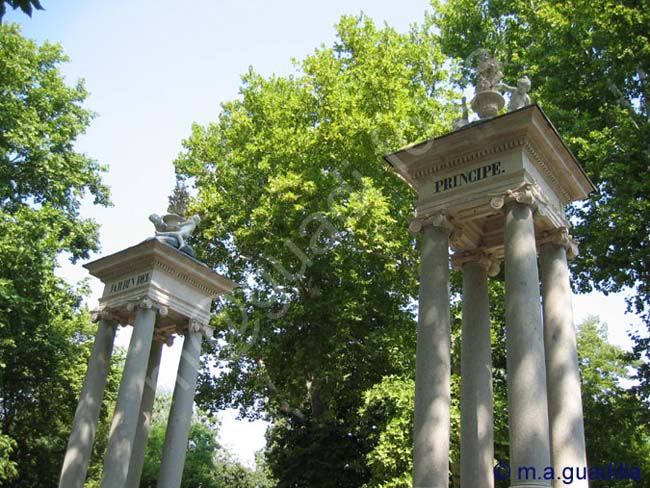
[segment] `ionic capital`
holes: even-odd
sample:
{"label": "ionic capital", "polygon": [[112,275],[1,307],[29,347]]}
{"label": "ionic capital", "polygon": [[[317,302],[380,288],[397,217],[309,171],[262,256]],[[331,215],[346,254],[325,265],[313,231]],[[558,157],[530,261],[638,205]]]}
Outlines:
{"label": "ionic capital", "polygon": [[466,264],[475,263],[485,267],[489,276],[496,276],[500,270],[500,259],[488,252],[483,248],[476,249],[466,250],[456,252],[452,257],[452,265],[457,269],[461,269]]}
{"label": "ionic capital", "polygon": [[502,193],[494,194],[490,194],[490,206],[495,209],[502,209],[507,203],[514,202],[525,204],[530,206],[536,209],[541,206],[544,207],[548,205],[548,202],[542,193],[538,185],[529,183],[524,183],[513,189],[510,189]]}
{"label": "ionic capital", "polygon": [[145,296],[138,299],[130,302],[126,305],[126,309],[131,313],[137,309],[151,310],[152,309],[157,312],[157,314],[163,317],[168,314],[168,307],[153,300],[147,296]]}
{"label": "ionic capital", "polygon": [[188,323],[188,331],[195,333],[200,333],[208,340],[212,338],[214,334],[214,329],[205,322],[201,321],[197,319],[190,319]]}
{"label": "ionic capital", "polygon": [[566,251],[567,255],[567,259],[572,260],[578,255],[579,251],[577,243],[572,239],[566,227],[562,227],[549,231],[547,231],[540,235],[538,239],[538,246],[541,246],[549,244],[557,245],[563,247]]}
{"label": "ionic capital", "polygon": [[428,216],[420,217],[416,217],[410,220],[409,225],[409,231],[413,234],[419,234],[424,227],[429,226],[442,230],[448,234],[451,242],[456,241],[462,237],[462,228],[454,223],[453,218],[442,213],[437,213]]}
{"label": "ionic capital", "polygon": [[107,321],[109,325],[116,326],[121,322],[121,318],[108,309],[102,309],[96,310],[91,312],[91,322],[98,322],[101,320]]}

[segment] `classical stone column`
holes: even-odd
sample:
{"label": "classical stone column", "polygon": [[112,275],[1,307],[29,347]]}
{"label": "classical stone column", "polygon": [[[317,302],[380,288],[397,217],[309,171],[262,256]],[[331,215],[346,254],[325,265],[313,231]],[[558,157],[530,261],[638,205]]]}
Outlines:
{"label": "classical stone column", "polygon": [[156,313],[166,314],[166,307],[156,307],[150,299],[144,299],[128,308],[132,310],[137,309],[131,338],[110,431],[104,461],[101,488],[124,488],[126,481],[132,451],[138,426],[140,408],[145,382],[150,349],[156,320]]}
{"label": "classical stone column", "polygon": [[82,488],[84,484],[91,454],[107,377],[110,367],[110,359],[112,354],[117,322],[109,313],[105,312],[98,313],[99,323],[75,415],[70,436],[65,455],[59,482],[59,488]]}
{"label": "classical stone column", "polygon": [[449,236],[451,228],[448,218],[440,214],[426,219],[417,219],[411,222],[410,231],[422,233],[418,327],[417,334],[414,433],[414,470],[413,487],[418,488],[447,488],[449,483],[450,385],[450,326],[449,303]]}
{"label": "classical stone column", "polygon": [[140,409],[139,421],[130,461],[126,484],[126,488],[139,488],[141,476],[144,463],[147,443],[151,425],[151,419],[154,403],[162,350],[163,343],[154,339],[151,344],[144,387]]}
{"label": "classical stone column", "polygon": [[201,344],[203,335],[210,337],[212,329],[207,326],[194,321],[190,321],[185,337],[174,390],[160,469],[157,486],[159,488],[179,488],[181,483],[193,408],[193,403],[200,363]]}
{"label": "classical stone column", "polygon": [[462,268],[463,278],[463,297],[461,343],[461,422],[460,457],[461,483],[464,488],[490,488],[494,487],[493,470],[493,405],[491,343],[488,292],[488,273],[494,275],[498,273],[498,261],[481,250],[458,252],[453,258],[454,266]]}
{"label": "classical stone column", "polygon": [[[548,402],[551,445],[551,459],[556,472],[561,472],[563,467],[583,467],[587,465],[586,455],[580,380],[576,342],[576,335],[574,327],[567,255],[575,256],[577,249],[564,228],[543,239],[543,243],[540,248],[540,258],[543,306]],[[588,487],[588,480],[574,480],[575,486]],[[554,486],[563,486],[560,480],[554,480]]]}
{"label": "classical stone column", "polygon": [[544,347],[538,270],[532,205],[534,200],[528,191],[523,190],[516,195],[516,200],[506,205],[505,238],[504,248],[506,291],[505,295],[507,338],[507,376],[509,412],[511,487],[550,487],[550,481],[525,479],[522,475],[530,472],[527,468],[534,468],[539,476],[550,463],[550,454]]}

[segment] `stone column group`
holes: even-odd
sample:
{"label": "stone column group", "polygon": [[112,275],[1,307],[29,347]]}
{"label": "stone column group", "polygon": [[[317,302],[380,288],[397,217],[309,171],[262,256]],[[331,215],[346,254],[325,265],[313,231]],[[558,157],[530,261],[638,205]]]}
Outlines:
{"label": "stone column group", "polygon": [[[154,338],[157,317],[167,315],[167,308],[146,298],[128,306],[127,310],[134,313],[133,330],[124,367],[104,458],[101,488],[137,488],[140,483],[150,426],[163,343]],[[119,318],[107,312],[100,312],[98,329],[74,419],[60,477],[59,488],[83,488],[90,459],[112,352],[115,333]],[[184,344],[175,386],[157,487],[162,488],[179,488],[181,481],[192,413],[192,407],[198,374],[202,337],[211,337],[211,327],[191,320],[185,332]]]}
{"label": "stone column group", "polygon": [[[519,467],[534,467],[540,477],[546,467],[553,466],[558,474],[564,466],[585,467],[586,463],[580,384],[566,250],[571,256],[576,250],[564,228],[547,234],[541,239],[536,239],[533,217],[536,202],[525,189],[505,202],[504,247],[508,408],[510,436],[510,482],[512,487],[551,487],[551,481],[518,479]],[[415,219],[410,230],[422,233],[422,252],[417,345],[414,435],[414,488],[443,488],[449,487],[450,364],[449,271],[449,243],[453,225],[447,217],[439,214],[432,217]],[[481,249],[455,253],[453,262],[463,272],[463,303],[461,345],[461,483],[464,488],[489,488],[494,486],[492,372],[488,286],[488,274],[498,273],[498,261]],[[586,481],[575,480],[578,486],[588,486]],[[540,255],[541,289],[537,260]]]}

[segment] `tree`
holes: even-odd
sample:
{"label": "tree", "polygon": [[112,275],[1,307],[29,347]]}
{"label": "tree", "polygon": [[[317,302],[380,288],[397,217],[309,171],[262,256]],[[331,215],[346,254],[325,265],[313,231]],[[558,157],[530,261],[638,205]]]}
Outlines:
{"label": "tree", "polygon": [[214,347],[208,362],[223,372],[216,377],[206,369],[200,380],[198,401],[212,412],[227,405],[239,407],[246,416],[267,416],[276,425],[270,433],[268,460],[279,486],[361,486],[370,476],[364,457],[371,447],[358,422],[358,411],[363,403],[363,392],[389,375],[414,370],[414,357],[403,358],[400,348],[412,348],[415,341],[414,303],[417,263],[414,241],[404,226],[413,211],[414,195],[381,159],[382,154],[443,132],[451,123],[449,75],[428,23],[402,35],[387,27],[379,30],[369,19],[344,17],[337,27],[338,41],[331,47],[321,47],[299,65],[296,76],[263,78],[251,70],[243,78],[240,99],[224,104],[218,121],[205,127],[195,125],[175,166],[180,178],[192,178],[198,191],[192,210],[199,213],[203,222],[196,246],[198,257],[244,285],[235,301],[223,303],[215,322],[220,347]]}
{"label": "tree", "polygon": [[31,17],[33,9],[44,10],[39,0],[0,0],[0,25],[2,22],[2,20],[6,12],[6,4],[14,9],[20,8],[24,13]]}
{"label": "tree", "polygon": [[[533,99],[542,105],[598,188],[598,192],[585,203],[571,208],[571,214],[576,224],[573,231],[582,251],[572,268],[578,289],[584,292],[595,288],[607,293],[633,288],[637,294],[629,301],[630,309],[642,315],[650,327],[650,202],[650,144],[650,37],[650,14],[642,3],[634,0],[615,2],[596,0],[592,2],[543,0],[534,2],[475,0],[453,0],[443,3],[434,2],[441,43],[445,52],[471,65],[474,51],[480,47],[493,51],[503,60],[506,79],[515,79],[525,71],[533,82]],[[645,398],[650,398],[650,341],[647,332],[636,337],[636,355],[646,360],[638,369]]]}
{"label": "tree", "polygon": [[[650,415],[643,405],[643,401],[633,388],[623,386],[623,382],[629,383],[631,371],[636,365],[629,355],[617,347],[607,342],[607,326],[603,324],[595,317],[590,317],[579,326],[578,343],[579,360],[582,379],[582,391],[588,464],[592,466],[606,466],[610,463],[624,462],[639,468],[642,473],[647,473],[650,468]],[[609,480],[611,481],[592,481],[590,485],[595,488],[621,486],[629,487],[638,486],[638,482]],[[603,425],[615,425],[616,429],[604,429]]]}
{"label": "tree", "polygon": [[[193,416],[189,436],[189,447],[186,456],[181,488],[270,488],[271,484],[260,469],[253,471],[243,466],[232,458],[231,454],[219,444],[217,439],[219,424],[197,409]],[[161,461],[167,424],[167,417],[171,403],[171,395],[163,394],[156,399],[151,424],[151,431],[147,448],[140,486],[144,488],[155,488]]]}
{"label": "tree", "polygon": [[85,287],[74,288],[55,275],[58,257],[65,252],[73,259],[87,257],[89,251],[97,249],[97,225],[79,215],[80,200],[86,192],[95,197],[97,203],[108,205],[108,191],[101,181],[102,168],[86,156],[73,150],[74,140],[89,124],[92,114],[81,106],[87,94],[80,83],[73,87],[66,86],[57,66],[65,60],[60,47],[48,44],[39,47],[21,36],[17,25],[1,25],[0,30],[0,359],[0,419],[4,453],[11,451],[9,458],[16,471],[4,470],[5,475],[18,474],[14,479],[21,487],[55,486],[91,347],[94,328],[80,303]]}

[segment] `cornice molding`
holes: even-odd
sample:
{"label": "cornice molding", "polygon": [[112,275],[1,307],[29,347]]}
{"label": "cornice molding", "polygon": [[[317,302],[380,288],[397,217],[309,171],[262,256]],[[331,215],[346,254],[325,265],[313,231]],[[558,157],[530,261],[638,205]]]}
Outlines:
{"label": "cornice molding", "polygon": [[526,136],[522,135],[513,139],[497,142],[486,148],[479,149],[472,151],[466,152],[458,156],[436,160],[431,164],[415,170],[414,175],[415,180],[419,180],[431,174],[444,170],[449,170],[462,165],[494,155],[524,146],[527,140]]}

